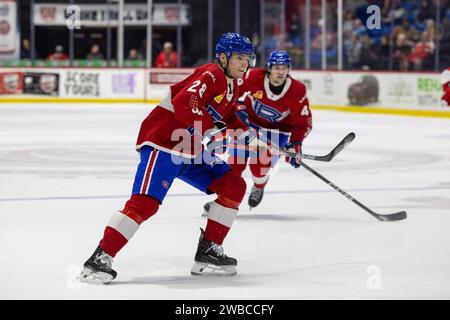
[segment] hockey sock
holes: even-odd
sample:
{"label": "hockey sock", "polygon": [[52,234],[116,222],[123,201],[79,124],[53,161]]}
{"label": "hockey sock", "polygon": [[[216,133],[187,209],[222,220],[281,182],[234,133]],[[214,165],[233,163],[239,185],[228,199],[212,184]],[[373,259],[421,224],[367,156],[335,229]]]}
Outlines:
{"label": "hockey sock", "polygon": [[133,195],[127,202],[123,210],[114,213],[105,229],[103,238],[100,243],[100,247],[106,252],[113,257],[124,247],[138,229],[140,224],[156,213],[159,207],[159,202],[152,197],[144,195]]}
{"label": "hockey sock", "polygon": [[255,187],[260,188],[264,188],[267,183],[269,179],[269,177],[270,163],[266,165],[259,163],[251,164],[250,165],[250,169],[252,173],[252,177],[254,184]]}
{"label": "hockey sock", "polygon": [[204,238],[217,244],[221,245],[229,231],[234,220],[237,214],[237,210],[225,207],[221,205],[216,202],[213,202],[210,207],[208,214],[208,220],[207,225],[205,229]]}
{"label": "hockey sock", "polygon": [[245,194],[246,188],[246,184],[244,179],[231,170],[230,170],[220,178],[213,181],[208,189],[216,193],[218,197],[215,202],[212,203],[208,213],[208,220],[204,235],[205,239],[212,241],[220,245],[222,244],[236,216],[240,204]]}

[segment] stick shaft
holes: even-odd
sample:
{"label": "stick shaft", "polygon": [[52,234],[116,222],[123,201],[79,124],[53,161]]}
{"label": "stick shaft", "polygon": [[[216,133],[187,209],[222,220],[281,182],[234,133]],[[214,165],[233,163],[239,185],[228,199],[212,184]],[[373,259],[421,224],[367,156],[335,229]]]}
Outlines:
{"label": "stick shaft", "polygon": [[367,212],[378,219],[377,214],[367,207],[360,202],[345,191],[343,190],[332,182],[327,179],[310,167],[303,162],[302,161],[301,166],[302,166],[314,175],[323,181],[343,195],[357,205],[362,208]]}

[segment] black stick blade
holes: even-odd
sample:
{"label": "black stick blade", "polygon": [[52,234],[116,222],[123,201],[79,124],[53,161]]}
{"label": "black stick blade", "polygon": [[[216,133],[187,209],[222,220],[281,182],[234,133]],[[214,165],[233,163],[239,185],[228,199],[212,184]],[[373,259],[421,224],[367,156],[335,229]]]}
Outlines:
{"label": "black stick blade", "polygon": [[335,148],[326,155],[322,156],[303,154],[298,154],[292,153],[288,154],[284,149],[283,151],[284,153],[289,155],[290,156],[295,157],[297,163],[301,163],[302,159],[305,159],[319,161],[329,162],[349,144],[355,139],[356,134],[352,132],[347,135],[347,136],[343,138]]}
{"label": "black stick blade", "polygon": [[354,140],[356,136],[355,133],[351,132],[344,138],[343,139],[330,153],[330,160],[332,159],[339,153],[349,144]]}
{"label": "black stick blade", "polygon": [[376,214],[375,216],[378,220],[383,221],[396,221],[403,220],[407,218],[407,214],[406,211],[401,211],[391,214],[384,215]]}

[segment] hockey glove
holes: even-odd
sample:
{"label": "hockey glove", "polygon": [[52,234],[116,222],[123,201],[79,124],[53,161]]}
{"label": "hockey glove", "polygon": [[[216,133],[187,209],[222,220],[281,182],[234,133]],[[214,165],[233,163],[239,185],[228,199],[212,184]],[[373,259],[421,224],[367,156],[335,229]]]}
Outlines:
{"label": "hockey glove", "polygon": [[212,154],[224,154],[227,149],[227,143],[226,124],[221,121],[215,121],[214,123],[215,127],[209,130],[207,130],[204,136],[203,141],[206,150]]}
{"label": "hockey glove", "polygon": [[[301,153],[302,142],[300,141],[296,141],[298,142],[291,142],[285,145],[284,149],[287,151],[298,153]],[[297,162],[296,158],[294,157],[288,157],[288,155],[285,159],[289,164],[295,168],[296,168],[300,167],[301,162],[301,158],[299,158],[300,162]]]}

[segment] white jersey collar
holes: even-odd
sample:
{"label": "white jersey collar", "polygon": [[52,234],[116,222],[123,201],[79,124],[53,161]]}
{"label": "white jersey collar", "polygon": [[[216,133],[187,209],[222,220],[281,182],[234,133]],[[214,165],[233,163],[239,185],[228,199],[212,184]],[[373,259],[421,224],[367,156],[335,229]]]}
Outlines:
{"label": "white jersey collar", "polygon": [[275,101],[279,100],[279,99],[283,98],[283,97],[289,89],[292,82],[290,78],[291,77],[287,77],[285,85],[281,93],[278,95],[275,94],[270,90],[269,81],[268,75],[267,74],[264,78],[264,90],[265,88],[266,95],[270,100]]}

